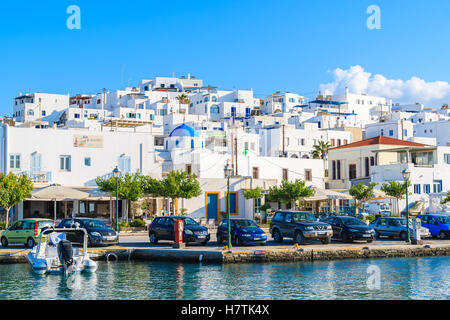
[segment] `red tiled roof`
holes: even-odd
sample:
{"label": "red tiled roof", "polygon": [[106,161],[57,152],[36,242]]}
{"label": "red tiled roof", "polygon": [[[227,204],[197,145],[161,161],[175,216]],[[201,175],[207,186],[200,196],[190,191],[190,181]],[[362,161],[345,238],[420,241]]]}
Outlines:
{"label": "red tiled roof", "polygon": [[328,150],[336,150],[346,148],[351,148],[372,145],[377,145],[381,144],[385,145],[408,146],[424,147],[429,145],[402,140],[387,137],[383,136],[379,136],[377,137],[376,137],[344,145],[337,147],[331,148]]}

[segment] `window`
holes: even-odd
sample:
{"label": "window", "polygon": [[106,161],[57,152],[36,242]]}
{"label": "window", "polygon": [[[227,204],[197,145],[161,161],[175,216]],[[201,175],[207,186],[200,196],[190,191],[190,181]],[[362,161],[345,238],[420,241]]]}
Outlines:
{"label": "window", "polygon": [[283,180],[288,180],[288,169],[282,169],[282,176]]}
{"label": "window", "polygon": [[370,166],[375,166],[375,157],[370,157]]}
{"label": "window", "polygon": [[10,155],[10,169],[15,170],[20,170],[21,164],[21,156],[17,154],[14,154]]}
{"label": "window", "polygon": [[253,179],[259,179],[259,168],[257,167],[253,167]]}
{"label": "window", "polygon": [[86,157],[85,159],[84,157],[84,162],[85,166],[90,167],[91,165],[91,159],[90,157]]}
{"label": "window", "polygon": [[63,155],[61,156],[60,157],[60,170],[63,171],[71,171],[71,156],[69,155]]}
{"label": "window", "polygon": [[442,192],[442,180],[434,180],[433,183],[433,193],[437,193]]}
{"label": "window", "polygon": [[349,167],[349,178],[350,180],[355,179],[356,179],[356,164],[350,164]]}
{"label": "window", "polygon": [[336,162],[334,159],[332,162],[332,180],[336,180]]}
{"label": "window", "polygon": [[346,139],[344,139],[344,145],[347,145],[348,144],[348,140]]}
{"label": "window", "polygon": [[273,220],[274,221],[279,222],[283,221],[283,214],[284,213],[278,212],[274,215]]}
{"label": "window", "polygon": [[341,178],[341,160],[337,160],[336,163],[336,169],[337,173],[336,175],[336,179],[340,180]]}
{"label": "window", "polygon": [[305,169],[305,181],[312,181],[312,170],[310,169]]}
{"label": "window", "polygon": [[428,194],[432,193],[431,192],[430,184],[425,184],[423,185],[424,189],[424,193]]}
{"label": "window", "polygon": [[44,110],[42,110],[42,116],[46,116],[46,111]]}
{"label": "window", "polygon": [[421,194],[421,185],[419,184],[415,184],[414,187],[414,193],[417,194]]}
{"label": "window", "polygon": [[450,164],[450,154],[444,154],[444,163],[449,164]]}
{"label": "window", "polygon": [[118,165],[119,169],[122,173],[123,174],[130,173],[131,171],[131,159],[129,156],[125,156],[123,155],[119,157],[118,161]]}
{"label": "window", "polygon": [[404,129],[403,132],[404,137],[407,137],[408,136],[408,132],[407,129]]}
{"label": "window", "polygon": [[331,147],[334,147],[335,145],[335,139],[331,139]]}
{"label": "window", "polygon": [[189,174],[193,173],[192,172],[192,165],[191,164],[187,164],[186,167],[186,172]]}
{"label": "window", "polygon": [[380,132],[381,132],[380,135],[383,136],[384,136],[384,129],[381,129]]}
{"label": "window", "polygon": [[393,130],[389,130],[389,136],[393,136],[394,135],[394,131]]}
{"label": "window", "polygon": [[341,146],[341,139],[337,139],[337,146]]}
{"label": "window", "polygon": [[80,114],[76,113],[74,114],[74,118],[79,119],[80,118]]}

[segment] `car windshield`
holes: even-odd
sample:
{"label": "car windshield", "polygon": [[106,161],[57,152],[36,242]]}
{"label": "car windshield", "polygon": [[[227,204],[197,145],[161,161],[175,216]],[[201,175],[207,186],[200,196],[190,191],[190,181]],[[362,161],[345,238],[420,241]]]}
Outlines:
{"label": "car windshield", "polygon": [[360,220],[356,218],[352,217],[347,217],[349,218],[341,218],[342,223],[346,226],[357,225],[363,225],[365,226],[366,224]]}
{"label": "car windshield", "polygon": [[302,212],[300,213],[294,213],[293,216],[293,220],[296,222],[308,220],[309,221],[315,221],[316,219],[312,213],[306,212]]}
{"label": "car windshield", "polygon": [[185,218],[184,220],[183,218],[184,225],[197,225],[198,223],[194,220],[191,218]]}
{"label": "car windshield", "polygon": [[91,219],[93,220],[83,220],[83,223],[85,227],[92,228],[108,228],[107,225],[100,221]]}
{"label": "car windshield", "polygon": [[258,226],[257,227],[256,223],[251,220],[235,220],[234,223],[236,227],[241,228],[257,228]]}
{"label": "car windshield", "polygon": [[450,218],[446,216],[435,216],[435,218],[440,222],[438,223],[445,224],[450,224]]}
{"label": "car windshield", "polygon": [[52,227],[53,225],[53,221],[39,221],[38,223],[38,227],[42,229],[43,228],[48,227]]}

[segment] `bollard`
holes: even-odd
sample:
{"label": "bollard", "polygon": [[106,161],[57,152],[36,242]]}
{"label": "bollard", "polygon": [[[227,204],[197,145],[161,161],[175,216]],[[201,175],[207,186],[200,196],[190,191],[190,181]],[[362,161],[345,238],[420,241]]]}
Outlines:
{"label": "bollard", "polygon": [[421,220],[417,218],[414,218],[413,221],[413,236],[411,240],[411,243],[415,245],[423,244],[423,242],[421,239],[420,230],[421,232]]}
{"label": "bollard", "polygon": [[183,242],[183,231],[184,227],[183,222],[182,220],[175,220],[174,229],[175,237],[175,241],[173,247],[173,248],[180,249],[185,248],[185,244]]}

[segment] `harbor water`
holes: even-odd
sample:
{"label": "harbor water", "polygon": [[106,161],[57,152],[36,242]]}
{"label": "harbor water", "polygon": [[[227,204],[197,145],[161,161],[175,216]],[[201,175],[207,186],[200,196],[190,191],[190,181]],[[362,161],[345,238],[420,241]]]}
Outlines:
{"label": "harbor water", "polygon": [[67,278],[56,275],[35,275],[27,264],[0,265],[0,299],[44,299],[137,299],[141,300],[154,299],[209,299],[231,300],[248,299],[290,300],[297,299],[354,299],[358,300],[375,299],[450,299],[450,257],[425,257],[415,258],[361,260],[350,260],[281,264],[241,264],[223,265],[152,262],[100,262],[97,272],[93,274],[78,274]]}

